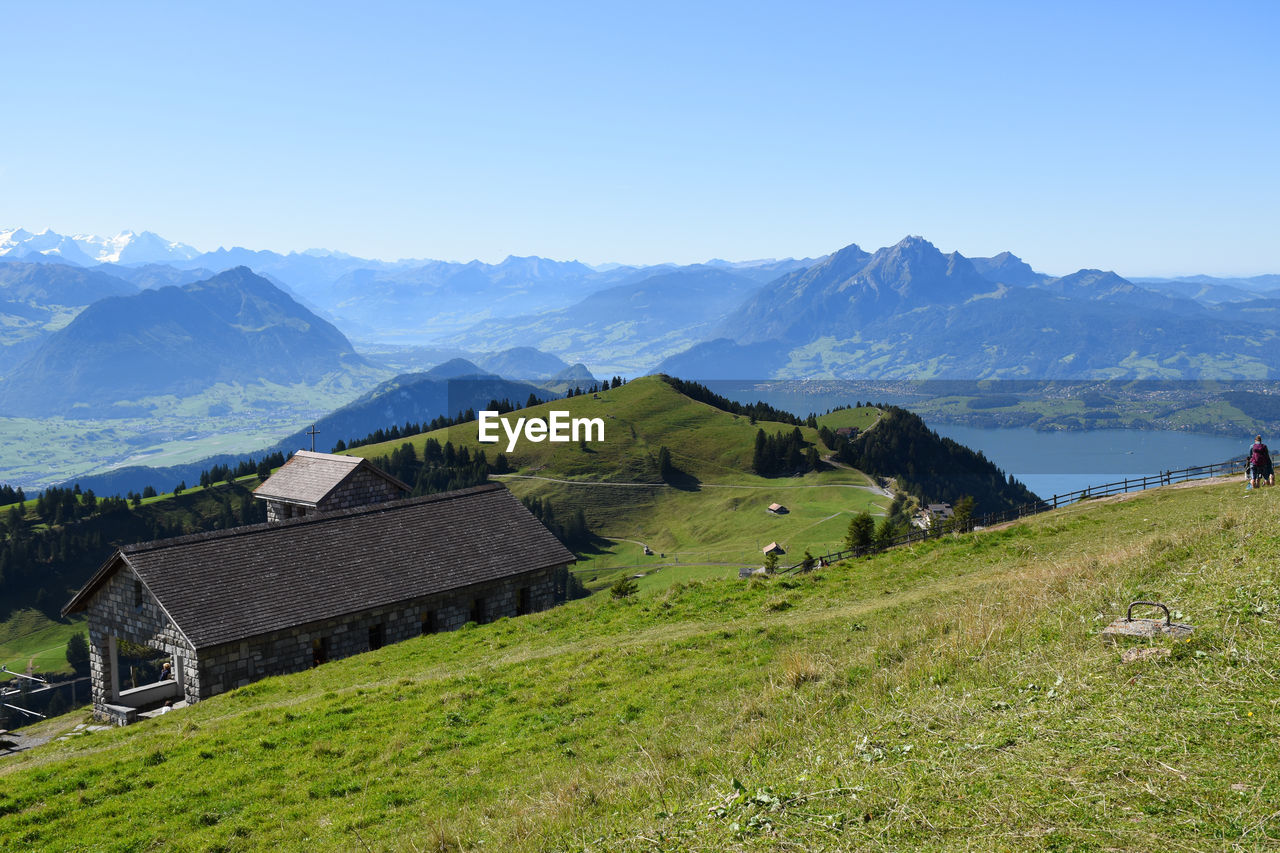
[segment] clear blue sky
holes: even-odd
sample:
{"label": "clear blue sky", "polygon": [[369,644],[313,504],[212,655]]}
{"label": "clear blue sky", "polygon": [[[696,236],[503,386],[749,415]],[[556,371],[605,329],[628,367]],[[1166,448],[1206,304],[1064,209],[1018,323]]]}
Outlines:
{"label": "clear blue sky", "polygon": [[365,256],[498,260],[510,253],[599,262],[648,262],[819,255],[855,241],[869,250],[914,233],[971,256],[1011,250],[1042,271],[1062,273],[1093,265],[1131,275],[1280,273],[1280,2],[971,3],[241,3],[19,3],[1,5],[5,34],[0,59],[0,226],[101,234],[148,229],[203,250],[234,245],[285,251],[320,246]]}

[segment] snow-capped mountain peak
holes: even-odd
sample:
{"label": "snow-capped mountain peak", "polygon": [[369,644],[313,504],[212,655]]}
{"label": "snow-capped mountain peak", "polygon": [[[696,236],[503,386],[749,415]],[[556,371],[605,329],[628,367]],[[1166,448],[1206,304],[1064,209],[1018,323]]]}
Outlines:
{"label": "snow-capped mountain peak", "polygon": [[188,260],[201,254],[186,244],[168,241],[150,231],[136,232],[126,230],[107,238],[86,234],[67,237],[47,228],[36,234],[21,228],[0,230],[0,257],[18,259],[39,255],[80,265],[103,263],[133,264],[162,263],[173,260]]}

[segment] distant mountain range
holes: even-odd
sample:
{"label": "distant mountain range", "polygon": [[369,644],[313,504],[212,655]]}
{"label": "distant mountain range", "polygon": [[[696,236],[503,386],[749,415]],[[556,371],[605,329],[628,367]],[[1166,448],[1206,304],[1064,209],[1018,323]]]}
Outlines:
{"label": "distant mountain range", "polygon": [[1216,305],[1146,289],[1106,271],[1084,270],[1060,278],[1039,274],[1010,254],[971,260],[955,252],[945,255],[921,237],[911,237],[870,254],[853,244],[808,269],[795,271],[761,288],[723,320],[710,338],[664,360],[657,368],[674,375],[707,379],[784,378],[1262,378],[1280,375],[1280,313],[1274,300],[1260,299]]}
{"label": "distant mountain range", "polygon": [[1269,274],[1245,278],[1219,278],[1202,275],[1170,278],[1135,277],[1129,280],[1143,287],[1176,296],[1193,299],[1206,304],[1246,301],[1263,296],[1275,297],[1280,295],[1280,275]]}
{"label": "distant mountain range", "polygon": [[420,260],[376,261],[321,249],[284,254],[235,248],[203,253],[148,232],[127,232],[110,239],[0,230],[0,264],[17,257],[23,267],[53,270],[23,276],[67,279],[70,296],[5,298],[6,280],[22,276],[0,269],[0,308],[11,319],[0,325],[0,369],[13,366],[85,307],[91,292],[120,297],[122,285],[138,290],[188,285],[234,266],[247,266],[353,340],[373,349],[407,345],[466,356],[523,348],[590,366],[596,373],[638,375],[655,369],[701,378],[833,377],[838,378],[1023,377],[1027,378],[1270,377],[1280,372],[1280,354],[1273,329],[1280,328],[1280,276],[1127,280],[1114,272],[1086,269],[1061,277],[1041,273],[1008,251],[985,259],[943,253],[919,236],[870,253],[853,244],[823,258],[634,267],[512,257],[496,264]]}
{"label": "distant mountain range", "polygon": [[[182,270],[200,270],[195,280],[237,266],[246,266],[272,282],[319,315],[331,321],[352,339],[373,343],[424,344],[462,333],[484,320],[499,320],[568,307],[599,290],[684,268],[669,264],[646,267],[611,264],[596,268],[574,261],[555,261],[537,257],[509,257],[497,264],[415,259],[387,261],[365,259],[326,250],[283,253],[235,248],[200,253],[185,244],[170,242],[150,232],[125,232],[113,238],[67,237],[47,230],[37,234],[21,229],[0,230],[0,259],[87,266],[102,263],[101,271],[144,286],[184,283]],[[762,282],[813,260],[763,259],[739,262],[713,260],[704,265]],[[467,338],[469,351],[493,349]],[[142,275],[133,270],[141,265],[149,268]],[[514,345],[535,345],[523,340]]]}

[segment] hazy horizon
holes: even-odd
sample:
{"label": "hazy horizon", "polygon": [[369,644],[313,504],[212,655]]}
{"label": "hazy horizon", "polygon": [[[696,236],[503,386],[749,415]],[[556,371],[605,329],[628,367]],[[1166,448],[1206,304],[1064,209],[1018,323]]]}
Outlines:
{"label": "hazy horizon", "polygon": [[[589,262],[577,257],[549,257],[541,254],[525,255],[508,254],[489,259],[481,258],[438,257],[418,256],[394,258],[367,257],[329,247],[311,246],[301,249],[282,250],[268,246],[222,246],[206,249],[149,228],[119,229],[108,234],[62,233],[48,226],[38,229],[26,228],[22,225],[0,224],[0,234],[21,228],[36,235],[48,230],[63,236],[108,238],[131,232],[138,234],[148,232],[175,243],[184,244],[202,254],[241,249],[254,252],[263,251],[274,252],[281,255],[318,253],[343,255],[362,260],[391,264],[422,262],[440,262],[462,264],[477,262],[496,265],[510,259],[535,258],[561,263],[579,263],[602,270],[618,267],[657,267],[723,263],[740,265],[763,264],[780,261],[807,259],[794,256],[779,257],[735,258],[712,257],[684,262],[671,261],[635,262],[614,260]],[[1188,278],[1203,276],[1228,279],[1249,278],[1280,273],[1278,269],[1242,275],[1223,274],[1198,270],[1174,273],[1157,273],[1113,271],[1125,278]],[[1095,268],[1086,266],[1067,270],[1045,270],[1014,249],[1005,249],[1033,267],[1037,272],[1055,276],[1065,276],[1082,269]],[[991,257],[967,252],[962,248],[951,249],[933,244],[945,254],[955,250],[966,258]],[[880,247],[854,241],[860,248],[873,253],[879,249],[894,245],[898,240]],[[816,260],[851,244],[845,244],[810,258]],[[926,235],[904,235],[903,239],[909,236],[920,236],[932,243]],[[4,255],[0,255],[0,260],[9,259]]]}

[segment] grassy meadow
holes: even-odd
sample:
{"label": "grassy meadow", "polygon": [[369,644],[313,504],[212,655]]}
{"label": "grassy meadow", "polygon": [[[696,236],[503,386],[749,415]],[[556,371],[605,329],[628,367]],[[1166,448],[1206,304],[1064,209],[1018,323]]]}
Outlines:
{"label": "grassy meadow", "polygon": [[[809,850],[1268,850],[1280,843],[1280,742],[1277,637],[1280,490],[1245,491],[1232,484],[1163,489],[1122,500],[1087,502],[1006,527],[933,541],[795,577],[695,579],[646,588],[620,601],[602,593],[543,613],[416,639],[295,675],[270,679],[131,728],[79,735],[0,761],[0,835],[12,849],[70,850],[741,851]],[[1128,664],[1097,633],[1133,599],[1163,600],[1197,628],[1189,642],[1151,641],[1169,655]],[[72,730],[82,713],[41,724],[50,735]]]}

